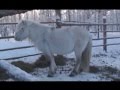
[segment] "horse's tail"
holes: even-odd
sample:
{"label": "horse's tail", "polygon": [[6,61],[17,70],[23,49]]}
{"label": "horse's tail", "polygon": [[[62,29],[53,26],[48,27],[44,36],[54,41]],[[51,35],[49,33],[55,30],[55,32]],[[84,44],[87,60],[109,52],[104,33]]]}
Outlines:
{"label": "horse's tail", "polygon": [[82,56],[81,60],[82,58],[81,63],[81,67],[82,71],[87,72],[89,72],[89,66],[91,57],[92,47],[92,38],[90,36],[89,41],[83,53],[82,52]]}

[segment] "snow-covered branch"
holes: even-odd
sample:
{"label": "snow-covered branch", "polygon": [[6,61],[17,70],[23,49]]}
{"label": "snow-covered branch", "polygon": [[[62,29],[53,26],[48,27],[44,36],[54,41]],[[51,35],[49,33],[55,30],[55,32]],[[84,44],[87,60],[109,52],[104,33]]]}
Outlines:
{"label": "snow-covered branch", "polygon": [[5,71],[6,69],[6,73],[16,79],[20,81],[35,81],[39,80],[39,79],[29,74],[17,67],[11,64],[4,60],[0,60],[0,68],[4,69]]}

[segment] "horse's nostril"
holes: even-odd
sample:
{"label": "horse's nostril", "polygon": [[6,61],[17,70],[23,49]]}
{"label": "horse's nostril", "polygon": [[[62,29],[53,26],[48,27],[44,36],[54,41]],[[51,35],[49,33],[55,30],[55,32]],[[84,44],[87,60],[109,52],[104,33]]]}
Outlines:
{"label": "horse's nostril", "polygon": [[16,36],[14,39],[17,40]]}

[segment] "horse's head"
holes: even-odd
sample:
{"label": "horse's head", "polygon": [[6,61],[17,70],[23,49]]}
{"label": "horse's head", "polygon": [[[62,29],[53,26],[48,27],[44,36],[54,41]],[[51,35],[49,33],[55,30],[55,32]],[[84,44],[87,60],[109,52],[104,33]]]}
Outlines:
{"label": "horse's head", "polygon": [[28,24],[26,20],[22,20],[19,24],[18,22],[16,33],[15,31],[15,40],[20,41],[24,40],[25,39],[29,36],[29,33]]}

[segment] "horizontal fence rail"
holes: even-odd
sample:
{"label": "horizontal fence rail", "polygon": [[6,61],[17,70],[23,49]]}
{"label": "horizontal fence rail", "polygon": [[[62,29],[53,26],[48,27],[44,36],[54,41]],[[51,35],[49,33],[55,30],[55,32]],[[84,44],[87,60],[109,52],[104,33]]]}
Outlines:
{"label": "horizontal fence rail", "polygon": [[5,49],[0,49],[0,51],[6,51],[19,49],[30,48],[35,46],[24,46],[22,47],[11,48]]}
{"label": "horizontal fence rail", "polygon": [[[10,58],[0,59],[1,60],[13,60],[23,58],[33,56],[42,55],[44,53],[37,53],[37,54],[25,55],[26,56],[14,57]],[[115,43],[117,44],[107,44],[107,46],[112,45],[120,45],[120,43]],[[92,47],[98,47],[103,46],[105,45],[95,45]]]}
{"label": "horizontal fence rail", "polygon": [[11,60],[23,58],[33,56],[41,55],[43,53],[37,53],[37,54],[25,55],[26,56],[14,57],[10,58],[0,59],[1,60]]}
{"label": "horizontal fence rail", "polygon": [[[94,32],[96,31],[92,32],[89,33],[93,33],[100,33],[98,32],[103,33],[103,31],[101,31],[97,32],[99,31]],[[104,31],[107,32],[120,32],[120,31]]]}
{"label": "horizontal fence rail", "polygon": [[[120,43],[116,43],[112,44],[106,44],[106,46],[116,45],[120,45]],[[94,45],[91,47],[98,47],[103,46],[105,45]]]}
{"label": "horizontal fence rail", "polygon": [[120,37],[109,37],[107,38],[103,38],[91,39],[94,40],[100,40],[109,39],[113,39],[120,38]]}
{"label": "horizontal fence rail", "polygon": [[[19,23],[17,23],[0,23],[0,25],[15,25]],[[44,24],[53,23],[57,23],[55,22],[39,22]]]}
{"label": "horizontal fence rail", "polygon": [[[91,39],[94,40],[100,40],[107,39],[111,39],[120,38],[120,37],[110,37],[106,38],[101,38],[97,39],[99,38],[95,39]],[[0,39],[3,39],[14,38],[14,36],[10,36],[6,37],[0,37]]]}
{"label": "horizontal fence rail", "polygon": [[69,25],[76,26],[74,25],[79,26],[97,26],[110,25],[120,25],[120,24],[116,24],[104,23],[106,24],[103,23],[99,24],[89,23],[91,24],[87,23],[89,24],[85,23],[82,24],[81,22],[80,24],[78,23],[70,24],[72,23],[61,23],[62,26],[71,26]]}
{"label": "horizontal fence rail", "polygon": [[14,38],[14,36],[9,36],[5,37],[0,37],[0,39],[7,39]]}
{"label": "horizontal fence rail", "polygon": [[[66,26],[74,25],[72,26],[76,25],[80,26],[78,25],[83,26],[85,25],[86,26],[97,26],[110,25],[120,25],[120,24],[106,23],[86,23],[88,22],[84,23],[79,23],[81,22],[76,23],[66,21],[62,22],[61,23],[60,21],[61,25]],[[0,25],[15,25],[19,23],[17,23],[0,23]],[[38,22],[41,23],[45,24],[54,23],[58,23],[56,22]]]}
{"label": "horizontal fence rail", "polygon": [[[9,50],[24,49],[24,48],[31,48],[34,47],[34,45],[31,46],[15,47],[15,48],[0,49],[0,51],[9,51]],[[92,39],[92,40],[103,40],[103,39],[116,39],[116,38],[120,38],[120,37],[99,38],[99,39]],[[101,46],[101,45],[93,46],[93,47]],[[114,44],[114,45],[118,45],[118,44]],[[107,45],[109,45],[108,43]],[[111,44],[112,45],[112,44]],[[102,46],[103,46],[103,45]]]}

